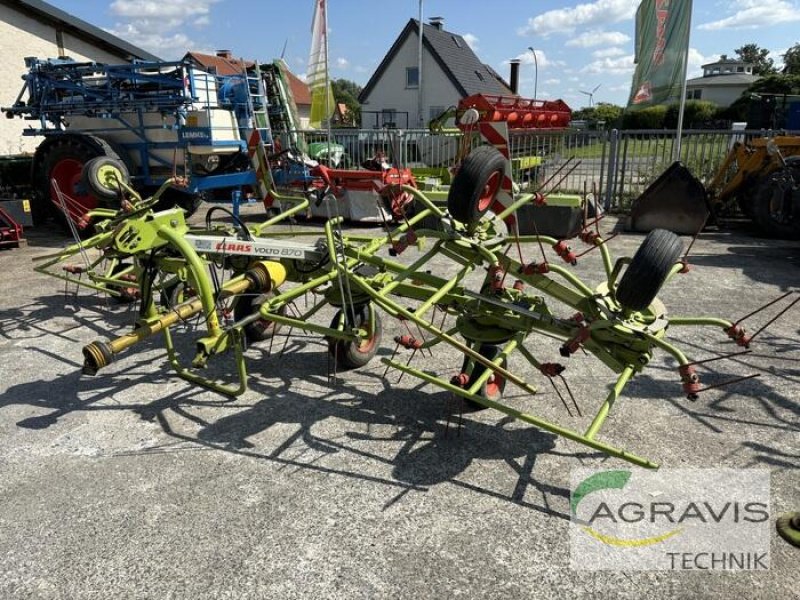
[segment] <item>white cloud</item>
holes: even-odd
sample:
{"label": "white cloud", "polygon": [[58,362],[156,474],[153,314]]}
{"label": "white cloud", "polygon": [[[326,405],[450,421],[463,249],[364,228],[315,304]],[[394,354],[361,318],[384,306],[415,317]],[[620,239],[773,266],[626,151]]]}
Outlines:
{"label": "white cloud", "polygon": [[463,38],[474,52],[478,52],[478,46],[479,38],[473,34],[467,33],[462,36]]}
{"label": "white cloud", "polygon": [[145,49],[163,58],[170,59],[178,59],[195,45],[184,33],[169,33],[165,34],[148,28],[141,29],[131,22],[125,25],[117,25],[117,29],[110,29],[109,32],[135,45]]}
{"label": "white cloud", "polygon": [[631,54],[625,56],[613,58],[609,57],[596,60],[590,63],[581,69],[581,72],[596,75],[632,75],[634,68],[634,56]]}
{"label": "white cloud", "polygon": [[687,78],[689,79],[702,76],[702,65],[714,62],[720,58],[720,54],[714,54],[707,56],[702,55],[698,50],[690,47],[687,66]]}
{"label": "white cloud", "polygon": [[538,69],[545,69],[551,67],[561,67],[566,66],[564,62],[549,59],[545,52],[543,50],[535,49],[535,55],[530,49],[524,53],[517,56],[516,58],[520,60],[522,64],[533,65],[537,65]]}
{"label": "white cloud", "polygon": [[336,59],[336,66],[341,69],[347,69],[349,66],[349,62],[346,58],[340,57]]}
{"label": "white cloud", "polygon": [[753,29],[772,26],[779,23],[783,25],[790,22],[800,21],[800,10],[795,3],[784,0],[734,0],[730,3],[735,11],[732,15],[716,21],[699,24],[698,29],[703,30],[744,29]]}
{"label": "white cloud", "polygon": [[615,46],[623,44],[631,40],[630,36],[620,32],[587,31],[568,40],[565,44],[566,46],[586,48],[598,46]]}
{"label": "white cloud", "polygon": [[624,49],[616,47],[613,47],[595,51],[592,54],[593,57],[597,59],[616,57],[624,55],[627,53]]}
{"label": "white cloud", "polygon": [[640,0],[595,0],[594,2],[582,4],[569,8],[551,10],[529,19],[526,25],[518,31],[520,35],[548,35],[552,33],[568,33],[573,31],[578,27],[596,27],[606,24],[615,23],[630,19],[634,16]]}
{"label": "white cloud", "polygon": [[561,83],[561,79],[556,78],[545,79],[544,83],[550,85],[557,85]]}
{"label": "white cloud", "polygon": [[145,0],[116,0],[110,4],[111,13],[116,16],[123,17],[136,21],[144,19],[153,19],[176,18],[182,20],[209,14],[211,5],[220,0],[171,0],[167,1]]}
{"label": "white cloud", "polygon": [[221,0],[171,0],[167,1],[145,0],[116,0],[110,4],[110,12],[121,20],[108,30],[114,34],[161,57],[175,59],[197,46],[197,43],[180,30],[187,22],[199,29],[205,28],[211,24],[210,16],[211,6]]}

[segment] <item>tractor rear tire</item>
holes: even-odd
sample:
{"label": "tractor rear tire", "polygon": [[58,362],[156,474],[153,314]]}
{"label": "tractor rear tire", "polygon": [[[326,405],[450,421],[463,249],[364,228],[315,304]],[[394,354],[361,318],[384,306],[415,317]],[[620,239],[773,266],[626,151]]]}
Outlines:
{"label": "tractor rear tire", "polygon": [[659,229],[650,231],[640,246],[622,277],[616,290],[616,298],[619,304],[626,308],[637,311],[646,309],[653,301],[663,285],[668,275],[680,257],[683,251],[681,239],[670,231]]}
{"label": "tractor rear tire", "polygon": [[468,226],[473,225],[490,209],[502,185],[505,172],[506,160],[498,150],[492,146],[479,146],[470,153],[462,162],[450,185],[447,203],[449,211],[453,218]]}
{"label": "tractor rear tire", "polygon": [[800,239],[800,215],[794,215],[794,205],[800,202],[800,157],[791,157],[786,160],[786,166],[774,172],[761,180],[753,195],[752,214],[754,221],[766,236],[781,239]]}
{"label": "tractor rear tire", "polygon": [[78,203],[82,212],[98,207],[98,201],[82,185],[83,166],[92,159],[100,156],[104,156],[119,160],[120,158],[107,142],[94,136],[66,134],[57,138],[46,146],[37,161],[34,173],[34,185],[38,196],[32,206],[34,220],[41,222],[49,216],[66,217],[61,210],[50,180],[55,179],[60,190]]}

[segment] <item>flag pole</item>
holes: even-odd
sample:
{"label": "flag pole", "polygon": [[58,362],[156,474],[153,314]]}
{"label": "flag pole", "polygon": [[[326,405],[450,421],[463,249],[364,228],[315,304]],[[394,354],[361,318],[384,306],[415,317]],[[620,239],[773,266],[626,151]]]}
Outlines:
{"label": "flag pole", "polygon": [[676,143],[673,147],[673,161],[680,160],[683,128],[683,120],[685,109],[687,89],[688,62],[691,34],[692,0],[688,0],[688,12],[689,10],[688,21],[687,44],[684,59],[683,70],[683,74],[679,106],[677,128],[676,134],[677,138]]}
{"label": "flag pole", "polygon": [[418,125],[420,128],[424,127],[423,106],[423,89],[422,85],[423,57],[423,0],[419,0],[419,13],[418,22],[419,26],[418,37]]}
{"label": "flag pole", "polygon": [[331,108],[329,104],[332,93],[330,85],[328,51],[329,51],[328,34],[327,0],[322,0],[323,15],[324,47],[325,73],[325,114],[327,117],[327,156],[330,164],[332,165],[331,149],[332,143]]}

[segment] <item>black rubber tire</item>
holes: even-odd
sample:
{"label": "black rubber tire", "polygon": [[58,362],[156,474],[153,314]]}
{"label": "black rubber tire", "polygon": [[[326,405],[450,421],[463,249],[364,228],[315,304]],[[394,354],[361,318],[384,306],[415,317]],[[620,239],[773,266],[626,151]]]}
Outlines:
{"label": "black rubber tire", "polygon": [[793,204],[800,202],[800,157],[791,157],[786,160],[786,166],[781,168],[762,179],[753,194],[752,209],[752,216],[762,233],[770,237],[781,239],[800,239],[800,215],[793,214]]}
{"label": "black rubber tire", "polygon": [[[420,221],[415,224],[414,229],[417,230],[424,230],[443,231],[444,229],[441,219],[432,214],[425,217]],[[413,216],[426,209],[422,203],[415,199],[413,206]]]}
{"label": "black rubber tire", "polygon": [[110,206],[119,206],[119,188],[115,187],[108,187],[105,181],[100,177],[101,169],[106,168],[114,168],[123,182],[130,186],[130,175],[126,166],[121,160],[106,156],[100,156],[92,159],[85,163],[82,172],[82,182],[85,188],[91,192],[100,202]]}
{"label": "black rubber tire", "polygon": [[[506,383],[506,379],[494,373],[481,387],[478,392],[479,395],[493,402],[501,402]],[[480,355],[492,361],[500,354],[501,350],[500,346],[493,344],[482,343],[478,349]],[[470,388],[485,371],[487,368],[482,363],[475,362],[466,388]],[[486,408],[485,406],[470,400],[466,400],[466,403],[471,410],[482,410]],[[501,365],[504,369],[507,364],[507,361],[503,360]]]}
{"label": "black rubber tire", "polygon": [[191,298],[197,296],[196,292],[187,282],[181,281],[177,281],[164,286],[161,291],[160,300],[161,306],[169,310]]}
{"label": "black rubber tire", "polygon": [[170,209],[178,206],[186,212],[186,216],[190,216],[196,212],[206,197],[206,192],[193,193],[170,187],[165,190],[160,197],[158,202],[155,207],[157,211]]}
{"label": "black rubber tire", "polygon": [[478,221],[489,209],[497,193],[501,189],[505,170],[506,160],[498,150],[492,146],[479,146],[470,153],[462,162],[450,185],[447,203],[448,209],[453,218],[467,225],[471,225]]}
{"label": "black rubber tire", "polygon": [[622,277],[616,291],[616,299],[621,306],[634,310],[644,310],[652,303],[664,283],[667,276],[682,254],[683,246],[679,237],[670,231],[659,229],[650,231],[640,246]]}
{"label": "black rubber tire", "polygon": [[[75,183],[79,182],[83,167],[88,161],[99,156],[106,156],[119,160],[119,156],[107,142],[94,136],[71,134],[65,134],[51,140],[47,140],[40,146],[41,150],[34,163],[33,180],[35,195],[32,209],[35,222],[41,222],[52,216],[59,217],[63,216],[55,203],[56,198],[52,191],[51,180],[55,168],[64,161],[74,161]],[[61,190],[73,197],[83,205],[85,201],[87,210],[96,206],[98,202],[87,194],[78,194],[76,189],[64,189],[67,185],[62,181]]]}
{"label": "black rubber tire", "polygon": [[[260,319],[245,326],[244,330],[246,338],[249,343],[255,343],[267,340],[273,337],[281,328],[283,324],[263,319]],[[239,297],[234,308],[234,319],[238,321],[250,315],[254,312],[258,310],[263,303],[273,296],[273,292],[268,292],[263,294],[257,295],[248,294]],[[285,305],[277,312],[282,315],[287,311]]]}
{"label": "black rubber tire", "polygon": [[[110,295],[111,300],[118,304],[129,304],[135,302],[139,297],[138,293],[130,293],[126,287],[117,288],[119,292],[119,295]],[[128,269],[131,265],[128,263],[118,263],[112,270],[112,276],[116,275],[122,271]]]}
{"label": "black rubber tire", "polygon": [[[361,342],[340,340],[328,337],[328,351],[334,358],[339,368],[346,369],[358,368],[367,365],[376,354],[381,342],[382,332],[382,322],[378,310],[374,308],[370,310],[369,304],[354,307],[356,323],[354,327],[368,329],[370,314],[374,315],[373,336],[369,339]],[[333,330],[338,327],[343,314],[341,309],[335,313],[330,326]],[[347,320],[351,320],[349,308],[345,313]],[[353,327],[348,322],[347,326]]]}

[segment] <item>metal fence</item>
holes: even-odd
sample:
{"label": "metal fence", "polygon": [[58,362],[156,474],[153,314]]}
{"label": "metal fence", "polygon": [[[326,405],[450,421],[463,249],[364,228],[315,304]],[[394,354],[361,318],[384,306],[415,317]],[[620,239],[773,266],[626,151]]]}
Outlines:
{"label": "metal fence", "polygon": [[[540,189],[572,193],[592,193],[611,209],[626,210],[632,201],[674,161],[678,133],[674,130],[639,130],[571,131],[513,131],[509,139],[514,180],[525,192]],[[454,165],[458,151],[462,144],[478,145],[479,139],[464,140],[459,132],[432,133],[427,130],[375,129],[371,130],[333,129],[333,142],[343,145],[348,155],[348,166],[357,166],[380,151],[395,165],[430,169],[434,172]],[[765,130],[683,130],[679,159],[704,183],[708,181],[724,159],[733,143],[755,137],[772,136],[774,132]],[[306,131],[304,135],[308,141],[321,141],[327,138],[325,133]]]}

